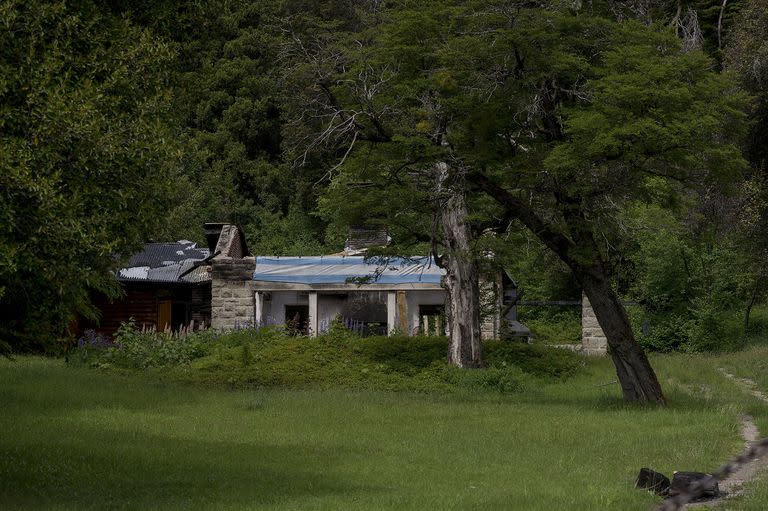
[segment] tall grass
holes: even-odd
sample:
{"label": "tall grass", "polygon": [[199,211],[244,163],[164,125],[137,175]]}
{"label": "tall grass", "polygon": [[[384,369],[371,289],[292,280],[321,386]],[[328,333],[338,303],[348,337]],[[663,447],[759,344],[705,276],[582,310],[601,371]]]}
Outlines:
{"label": "tall grass", "polygon": [[658,498],[632,488],[633,478],[643,465],[662,471],[710,469],[741,448],[736,418],[745,406],[764,421],[765,408],[714,371],[720,360],[663,356],[654,358],[670,400],[669,409],[646,408],[622,404],[616,384],[609,360],[594,360],[564,383],[540,383],[508,396],[491,390],[465,394],[433,392],[425,394],[341,389],[271,389],[229,390],[158,382],[154,373],[119,374],[65,366],[61,361],[30,358],[0,361],[0,506],[4,509],[202,509],[206,510],[379,509],[647,510]]}

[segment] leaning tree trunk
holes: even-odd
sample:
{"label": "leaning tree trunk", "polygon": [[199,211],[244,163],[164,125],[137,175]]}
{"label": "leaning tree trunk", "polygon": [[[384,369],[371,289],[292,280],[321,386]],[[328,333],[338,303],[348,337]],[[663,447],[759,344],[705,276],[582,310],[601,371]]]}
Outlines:
{"label": "leaning tree trunk", "polygon": [[566,236],[515,195],[481,173],[475,173],[472,181],[503,206],[508,216],[519,220],[562,260],[571,270],[584,289],[607,340],[625,400],[630,401],[653,402],[664,406],[665,400],[657,378],[643,350],[636,341],[627,314],[612,287],[599,248],[587,224],[582,224],[576,207],[576,213],[566,216],[566,222],[570,219],[570,236]]}
{"label": "leaning tree trunk", "polygon": [[610,354],[613,360],[625,401],[636,401],[653,402],[664,405],[665,400],[656,376],[643,350],[635,339],[627,313],[612,287],[600,261],[589,267],[574,269],[577,278],[581,284],[607,340]]}
{"label": "leaning tree trunk", "polygon": [[448,323],[450,340],[448,358],[449,363],[462,368],[478,368],[483,366],[480,327],[480,301],[478,269],[470,247],[471,233],[467,220],[468,212],[463,190],[454,184],[448,183],[450,167],[445,163],[439,163],[436,168],[437,180],[437,190],[440,197],[440,216],[443,238],[448,253],[444,255],[443,266],[446,271],[444,284],[448,297]]}

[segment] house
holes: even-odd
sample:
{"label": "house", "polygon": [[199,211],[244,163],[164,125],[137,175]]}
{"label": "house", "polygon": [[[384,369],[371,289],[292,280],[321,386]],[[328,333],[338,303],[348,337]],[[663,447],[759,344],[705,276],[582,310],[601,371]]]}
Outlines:
{"label": "house", "polygon": [[208,247],[198,247],[195,243],[185,240],[169,243],[146,243],[138,253],[132,255],[124,266],[116,271],[115,275],[123,290],[123,296],[113,301],[100,294],[92,296],[93,305],[101,312],[101,320],[96,324],[81,320],[78,326],[80,333],[91,328],[104,335],[113,335],[122,323],[132,318],[138,328],[176,331],[182,328],[196,329],[209,327],[211,323],[211,256],[217,254],[216,249],[222,230],[230,243],[238,246],[236,253],[241,256],[248,255],[245,239],[239,232],[235,241],[229,240],[230,230],[235,228],[226,224],[206,224],[205,233]]}
{"label": "house", "polygon": [[[338,318],[346,325],[364,335],[400,332],[410,335],[421,333],[437,334],[445,332],[444,312],[446,295],[440,281],[445,272],[429,257],[372,258],[368,260],[362,255],[367,245],[359,240],[363,237],[380,244],[387,237],[364,232],[353,241],[348,240],[344,252],[328,256],[300,257],[238,256],[228,250],[224,232],[220,240],[220,253],[212,258],[212,282],[211,323],[213,328],[225,330],[251,326],[286,325],[313,336],[328,330],[333,320]],[[516,324],[516,283],[504,274],[499,279],[486,279],[481,286],[483,296],[490,306],[483,324],[483,338],[498,338],[508,319]],[[528,331],[521,324],[517,334],[525,335]],[[500,317],[506,299],[506,318]]]}
{"label": "house", "polygon": [[[205,224],[206,247],[197,247],[193,242],[149,243],[115,274],[126,294],[112,303],[102,297],[96,297],[93,302],[102,311],[102,319],[97,331],[112,335],[121,323],[133,318],[138,327],[157,330],[212,327],[220,331],[282,324],[313,336],[325,332],[337,318],[350,328],[363,335],[384,335],[400,332],[410,335],[419,333],[442,334],[447,329],[444,317],[446,295],[441,280],[445,272],[429,257],[366,258],[362,255],[369,245],[388,243],[387,235],[355,230],[343,252],[334,255],[307,257],[251,256],[242,231],[238,226],[224,223]],[[507,274],[495,279],[485,279],[481,284],[484,307],[483,338],[499,338],[505,325],[518,325],[517,332],[523,335],[528,331],[515,321],[516,284]]]}
{"label": "house", "polygon": [[327,331],[335,318],[340,318],[347,326],[364,334],[388,334],[397,331],[407,333],[430,332],[434,333],[443,330],[440,326],[445,298],[440,282],[444,272],[429,258],[389,258],[379,261],[366,261],[363,256],[322,256],[318,257],[257,257],[252,287],[254,293],[255,313],[254,320],[257,325],[277,325],[292,322],[312,335]]}

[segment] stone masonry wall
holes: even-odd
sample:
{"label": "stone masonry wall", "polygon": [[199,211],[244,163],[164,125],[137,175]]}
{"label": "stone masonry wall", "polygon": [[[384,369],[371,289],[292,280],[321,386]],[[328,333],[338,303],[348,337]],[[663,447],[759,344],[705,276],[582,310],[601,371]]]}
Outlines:
{"label": "stone masonry wall", "polygon": [[583,293],[582,298],[582,352],[588,355],[605,355],[607,352],[607,340],[603,331],[598,322],[593,309],[587,297]]}
{"label": "stone masonry wall", "polygon": [[500,320],[501,300],[500,288],[501,286],[501,278],[494,279],[487,277],[483,278],[481,277],[479,282],[481,309],[481,340],[494,340],[499,338],[501,322]]}
{"label": "stone masonry wall", "polygon": [[252,277],[255,269],[255,257],[236,258],[219,256],[212,260],[211,313],[211,327],[218,330],[229,330],[254,325],[254,289]]}

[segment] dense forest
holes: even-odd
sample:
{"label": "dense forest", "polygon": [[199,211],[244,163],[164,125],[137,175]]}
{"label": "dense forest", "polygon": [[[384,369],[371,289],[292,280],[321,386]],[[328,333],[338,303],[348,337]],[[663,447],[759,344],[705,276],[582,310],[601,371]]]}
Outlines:
{"label": "dense forest", "polygon": [[201,239],[204,221],[228,221],[242,225],[254,254],[306,255],[338,252],[351,225],[388,230],[394,253],[447,255],[455,290],[471,289],[473,276],[462,265],[505,267],[520,282],[529,299],[578,298],[585,289],[598,310],[618,318],[606,334],[633,337],[619,299],[637,303],[654,327],[638,334],[642,346],[660,351],[730,349],[750,323],[750,310],[765,299],[768,260],[768,0],[666,0],[505,2],[492,0],[349,0],[77,1],[9,0],[0,5],[0,340],[3,349],[40,349],[64,335],[74,315],[95,316],[89,293],[120,294],[110,272],[146,240]]}

